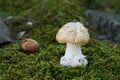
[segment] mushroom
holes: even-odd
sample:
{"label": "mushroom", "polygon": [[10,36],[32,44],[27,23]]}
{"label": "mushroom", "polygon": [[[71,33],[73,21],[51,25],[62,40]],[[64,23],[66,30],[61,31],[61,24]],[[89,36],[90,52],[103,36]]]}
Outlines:
{"label": "mushroom", "polygon": [[85,55],[83,55],[81,50],[81,46],[86,44],[89,40],[89,34],[87,28],[85,28],[83,24],[79,22],[70,22],[64,25],[63,26],[58,32],[56,35],[56,40],[60,43],[66,43],[67,46],[65,52],[65,54],[62,58],[61,56],[60,64],[64,66],[70,67],[74,67],[77,66],[82,65],[86,66],[88,63],[88,62]]}
{"label": "mushroom", "polygon": [[22,43],[22,47],[23,51],[28,52],[34,52],[39,51],[39,47],[40,49],[39,44],[36,40],[32,39],[25,39]]}

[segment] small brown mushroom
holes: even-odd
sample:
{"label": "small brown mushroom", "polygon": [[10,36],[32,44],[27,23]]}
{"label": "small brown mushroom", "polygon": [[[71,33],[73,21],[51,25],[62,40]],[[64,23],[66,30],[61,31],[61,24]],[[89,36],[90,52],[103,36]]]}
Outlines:
{"label": "small brown mushroom", "polygon": [[28,52],[34,52],[39,51],[40,46],[39,46],[38,42],[32,39],[27,39],[23,41],[22,46],[23,51]]}

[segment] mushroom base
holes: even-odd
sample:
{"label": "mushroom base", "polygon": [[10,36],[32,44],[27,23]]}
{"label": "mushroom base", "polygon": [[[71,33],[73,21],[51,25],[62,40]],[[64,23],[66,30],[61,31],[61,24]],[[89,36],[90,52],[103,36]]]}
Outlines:
{"label": "mushroom base", "polygon": [[73,67],[83,65],[87,65],[88,63],[87,58],[86,60],[86,56],[83,55],[82,57],[74,56],[76,57],[67,57],[65,56],[61,57],[60,64],[67,67]]}
{"label": "mushroom base", "polygon": [[87,58],[86,60],[86,56],[83,55],[81,50],[81,46],[75,44],[67,43],[66,46],[67,44],[65,54],[62,58],[61,56],[60,64],[64,66],[73,67],[81,65],[87,65],[88,63]]}

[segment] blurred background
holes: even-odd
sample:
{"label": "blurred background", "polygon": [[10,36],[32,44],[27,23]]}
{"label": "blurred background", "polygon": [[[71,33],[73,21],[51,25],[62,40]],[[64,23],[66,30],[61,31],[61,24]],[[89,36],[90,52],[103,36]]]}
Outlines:
{"label": "blurred background", "polygon": [[[120,6],[119,8],[120,3],[119,0],[0,0],[0,17],[4,19],[9,28],[12,32],[14,36],[21,31],[27,31],[32,28],[24,25],[26,23],[30,21],[31,22],[34,24],[40,25],[51,24],[55,26],[59,26],[60,27],[64,24],[71,21],[78,21],[82,22],[85,26],[89,28],[89,30],[91,37],[96,38],[102,40],[107,40],[112,41],[116,43],[120,43],[120,16],[119,18],[120,10]],[[17,26],[17,30],[15,27],[12,26]],[[25,27],[22,27],[23,26]]]}
{"label": "blurred background", "polygon": [[[42,6],[48,6],[47,4],[52,1],[44,0],[0,0],[0,14],[3,16],[16,15],[21,14],[25,14],[25,12],[26,12],[38,6],[44,5]],[[118,14],[120,13],[119,10],[120,12],[120,6],[119,8],[120,3],[119,0],[73,0],[75,1],[71,0],[52,0],[54,6],[54,4],[56,4],[56,8],[60,3],[57,2],[70,3],[71,3],[71,4],[75,2],[77,2],[77,4],[81,5],[81,9],[82,8],[85,10],[89,9],[100,10],[107,11]]]}

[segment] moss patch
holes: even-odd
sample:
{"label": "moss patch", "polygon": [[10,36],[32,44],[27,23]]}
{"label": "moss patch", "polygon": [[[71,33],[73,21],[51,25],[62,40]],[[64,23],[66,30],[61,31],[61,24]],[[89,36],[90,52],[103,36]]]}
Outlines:
{"label": "moss patch", "polygon": [[[17,43],[13,43],[9,45],[4,46],[0,48],[0,79],[3,80],[37,80],[35,79],[44,80],[94,80],[119,80],[120,78],[120,49],[120,45],[115,44],[108,42],[102,42],[98,40],[92,39],[90,40],[88,44],[82,47],[82,53],[86,55],[89,62],[90,63],[86,66],[80,66],[73,68],[68,68],[64,67],[59,64],[60,59],[64,54],[65,48],[65,44],[61,44],[56,41],[55,37],[57,32],[60,27],[69,21],[80,21],[84,23],[85,23],[84,18],[86,21],[86,18],[84,14],[84,11],[80,5],[78,0],[70,2],[71,1],[66,0],[60,1],[62,0],[58,0],[58,2],[53,1],[49,0],[34,0],[33,2],[34,4],[26,7],[23,9],[21,8],[18,15],[16,13],[16,12],[11,13],[12,16],[12,14],[16,14],[19,17],[29,18],[35,20],[36,22],[33,26],[33,27],[29,29],[27,34]],[[30,54],[26,53],[21,50],[21,41],[27,38],[32,38],[39,42],[41,48],[39,52],[32,53]],[[20,24],[20,26],[25,26],[24,24]],[[14,12],[15,11],[17,10],[13,8]],[[29,7],[29,9],[25,9],[28,8]],[[18,25],[13,25],[16,26]]]}

